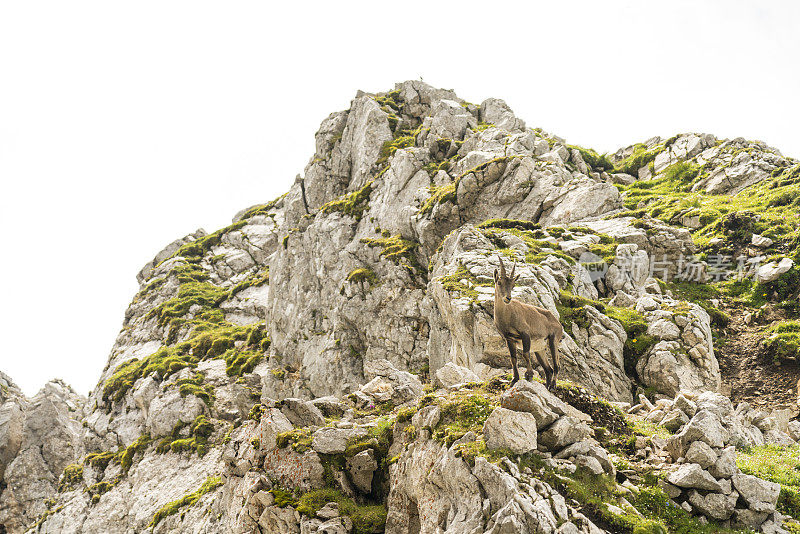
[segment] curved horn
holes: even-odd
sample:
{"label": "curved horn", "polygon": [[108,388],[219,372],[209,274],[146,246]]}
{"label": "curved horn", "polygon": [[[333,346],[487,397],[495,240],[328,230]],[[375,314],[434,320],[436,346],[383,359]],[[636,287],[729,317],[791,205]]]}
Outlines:
{"label": "curved horn", "polygon": [[506,277],[506,273],[503,261],[502,262],[502,258],[498,253],[498,257],[500,266],[500,274],[503,279],[507,278]]}
{"label": "curved horn", "polygon": [[512,264],[512,269],[510,278],[513,279],[515,274],[516,263],[516,259],[515,258],[513,265]]}

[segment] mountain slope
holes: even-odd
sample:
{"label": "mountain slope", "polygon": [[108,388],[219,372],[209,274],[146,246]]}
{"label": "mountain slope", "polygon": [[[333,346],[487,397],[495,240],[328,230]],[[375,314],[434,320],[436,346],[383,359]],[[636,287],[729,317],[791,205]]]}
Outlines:
{"label": "mountain slope", "polygon": [[[797,205],[800,165],[762,143],[697,134],[652,139],[605,156],[524,124],[501,99],[473,105],[446,91],[412,80],[385,94],[358,93],[348,110],[329,115],[316,133],[316,150],[303,174],[283,197],[239,212],[230,226],[208,234],[201,230],[167,245],[136,276],[140,284],[97,387],[86,400],[56,381],[28,400],[5,377],[0,418],[0,523],[7,532],[250,532],[516,532],[526,528],[546,532],[647,532],[742,528],[780,529],[792,507],[792,485],[775,486],[730,467],[737,447],[791,446],[800,435],[794,409],[768,414],[719,395],[737,381],[718,360],[719,346],[738,323],[728,315],[749,312],[755,335],[764,337],[762,358],[775,358],[790,365],[797,354]],[[507,348],[493,325],[493,276],[498,254],[517,264],[516,298],[550,309],[564,325],[561,383],[553,396],[534,381],[509,389]],[[749,277],[728,279],[740,263]],[[715,521],[709,528],[692,516]],[[773,396],[786,403],[785,390]]]}

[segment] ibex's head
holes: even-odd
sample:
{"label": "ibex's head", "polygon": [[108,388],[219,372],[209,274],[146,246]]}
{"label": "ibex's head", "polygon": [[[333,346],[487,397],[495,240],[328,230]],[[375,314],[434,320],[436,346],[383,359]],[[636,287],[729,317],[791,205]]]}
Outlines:
{"label": "ibex's head", "polygon": [[506,274],[506,271],[501,257],[498,255],[500,270],[495,269],[494,273],[495,287],[495,294],[500,296],[507,303],[509,303],[511,299],[511,293],[515,283],[519,276],[515,276],[516,260],[513,265],[510,276]]}

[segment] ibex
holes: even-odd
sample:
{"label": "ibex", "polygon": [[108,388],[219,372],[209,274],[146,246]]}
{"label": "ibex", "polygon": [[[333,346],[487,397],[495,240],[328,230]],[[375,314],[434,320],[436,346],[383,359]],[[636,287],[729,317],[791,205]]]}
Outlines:
{"label": "ibex", "polygon": [[535,350],[536,357],[546,376],[546,386],[550,389],[554,389],[559,369],[558,346],[563,336],[563,328],[558,318],[546,309],[524,303],[512,298],[511,294],[514,284],[519,277],[515,275],[516,261],[508,277],[502,259],[498,255],[500,262],[500,271],[494,270],[495,289],[494,306],[494,324],[505,339],[509,350],[513,371],[512,385],[519,380],[516,352],[516,342],[521,339],[523,350],[523,356],[528,366],[524,377],[529,381],[533,375],[532,363],[530,352],[532,341],[538,344],[546,339],[552,354],[552,366],[547,362],[542,350]]}

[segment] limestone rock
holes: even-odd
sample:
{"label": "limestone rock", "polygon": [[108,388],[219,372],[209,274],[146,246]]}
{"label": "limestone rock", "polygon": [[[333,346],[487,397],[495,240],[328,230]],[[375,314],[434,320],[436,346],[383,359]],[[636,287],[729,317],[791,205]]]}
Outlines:
{"label": "limestone rock", "polygon": [[591,435],[592,431],[590,427],[585,423],[570,416],[562,416],[539,435],[539,444],[546,450],[553,451],[557,451],[574,443],[585,439]]}
{"label": "limestone rock", "polygon": [[373,449],[368,449],[360,452],[351,458],[347,458],[347,469],[351,476],[352,481],[358,489],[364,493],[370,493],[372,489],[373,472],[378,468]]}
{"label": "limestone rock", "polygon": [[676,486],[684,488],[693,488],[718,492],[722,489],[719,483],[707,472],[702,469],[698,464],[691,463],[687,463],[682,465],[670,473],[667,477],[667,481]]}
{"label": "limestone rock", "polygon": [[754,476],[738,473],[732,476],[732,481],[735,488],[751,509],[757,512],[770,512],[774,511],[780,491],[780,485],[760,479]]}
{"label": "limestone rock", "polygon": [[457,365],[452,362],[449,362],[437,370],[435,375],[438,382],[445,387],[471,382],[480,382],[479,378],[475,373],[468,369]]}
{"label": "limestone rock", "polygon": [[367,431],[362,428],[345,429],[325,427],[314,432],[312,439],[312,446],[314,450],[322,454],[339,454],[344,453],[350,441],[366,437]]}
{"label": "limestone rock", "polygon": [[501,407],[494,410],[487,420],[484,426],[484,436],[487,446],[491,449],[509,449],[515,454],[524,454],[537,448],[537,429],[535,417],[531,413],[513,411]]}

